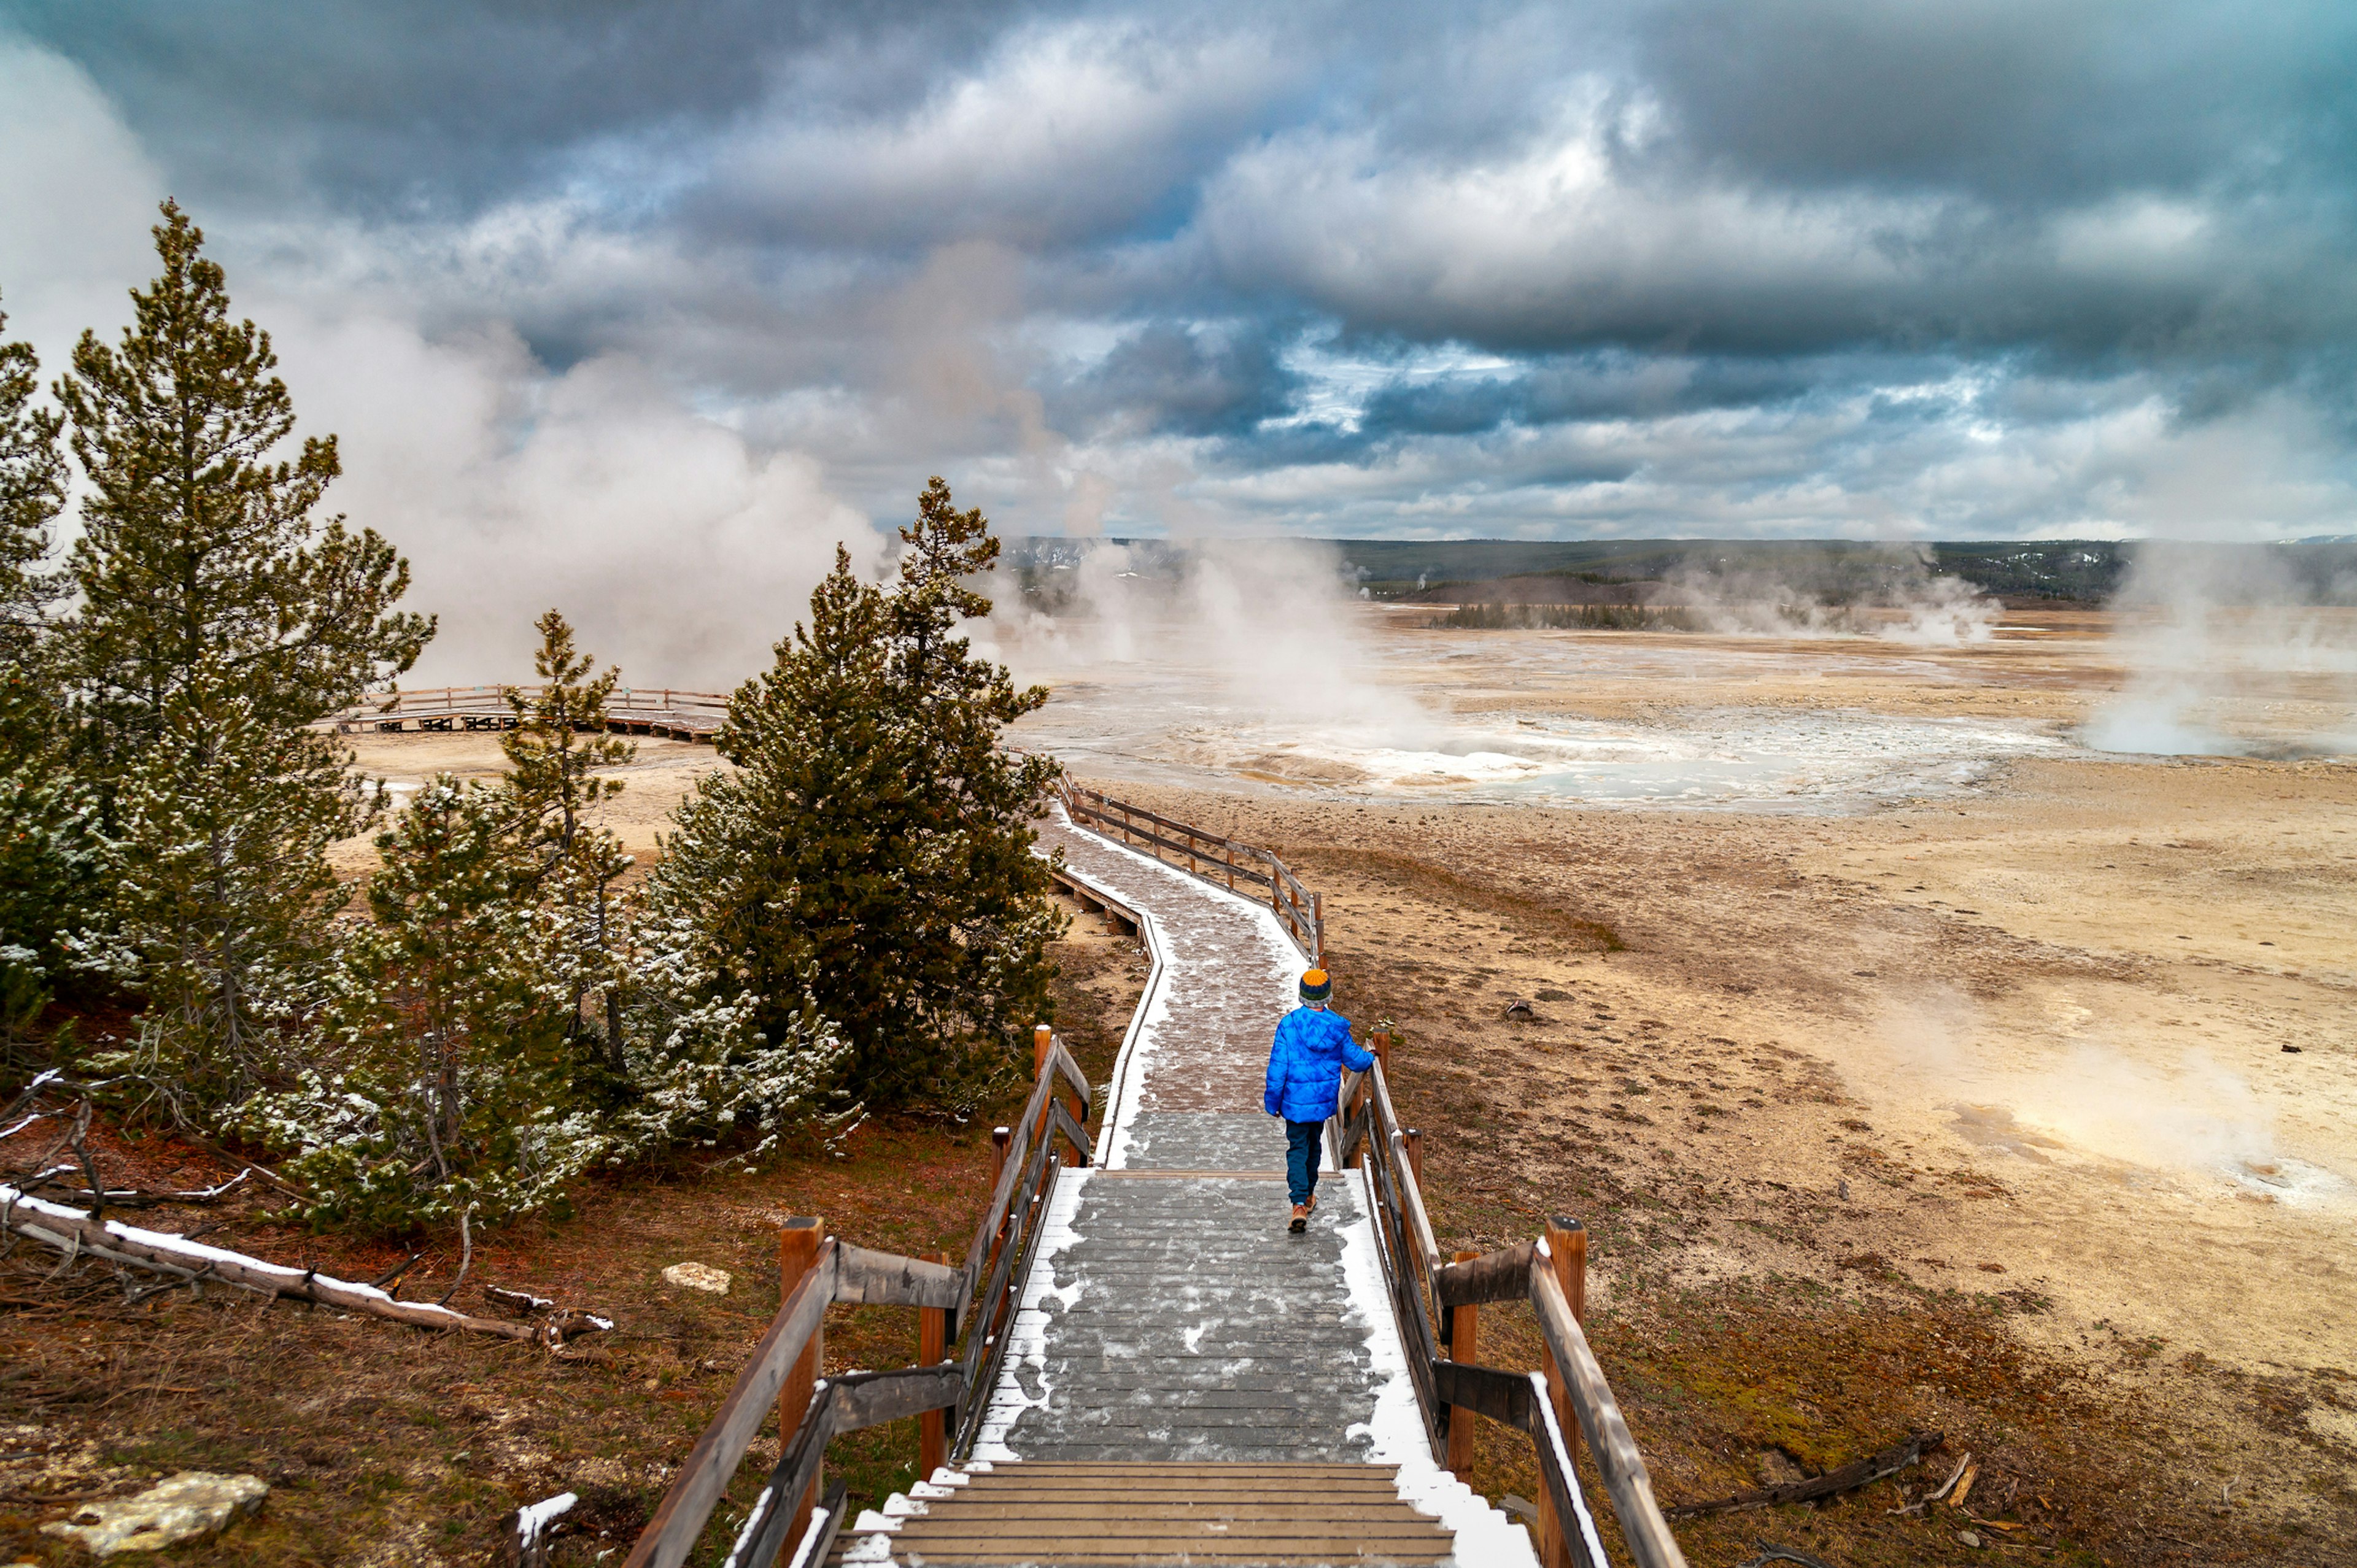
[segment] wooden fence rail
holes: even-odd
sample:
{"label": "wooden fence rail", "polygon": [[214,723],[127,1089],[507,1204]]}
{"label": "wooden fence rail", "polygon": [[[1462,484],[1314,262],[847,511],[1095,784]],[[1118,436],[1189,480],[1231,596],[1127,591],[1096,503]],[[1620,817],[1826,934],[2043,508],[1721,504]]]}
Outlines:
{"label": "wooden fence rail", "polygon": [[[773,1404],[780,1406],[781,1455],[725,1560],[730,1568],[771,1568],[790,1544],[812,1543],[802,1561],[822,1563],[849,1509],[840,1484],[812,1507],[828,1442],[840,1434],[909,1417],[947,1412],[959,1433],[958,1455],[969,1450],[1003,1358],[1006,1333],[1059,1171],[1068,1159],[1089,1164],[1091,1144],[1083,1125],[1094,1097],[1069,1049],[1042,1025],[1038,1030],[1036,1084],[1018,1122],[1006,1130],[1008,1149],[962,1265],[903,1257],[823,1237],[817,1219],[791,1219],[781,1235],[781,1258],[788,1259],[784,1301],[628,1558],[627,1568],[677,1568],[693,1550]],[[927,1316],[920,1340],[938,1347],[942,1359],[908,1369],[818,1378],[823,1311],[833,1302],[912,1306]],[[920,1476],[927,1477],[949,1457],[946,1430],[928,1423],[920,1438]],[[963,1353],[949,1357],[963,1331]]]}
{"label": "wooden fence rail", "polygon": [[1310,964],[1323,964],[1325,949],[1321,896],[1307,888],[1289,866],[1273,852],[1207,832],[1062,779],[1056,787],[1057,796],[1075,824],[1149,854],[1211,884],[1236,892],[1239,885],[1267,889],[1266,899]]}
{"label": "wooden fence rail", "polygon": [[[1608,1568],[1604,1552],[1580,1487],[1573,1448],[1584,1435],[1637,1568],[1684,1568],[1684,1560],[1652,1494],[1648,1472],[1615,1397],[1583,1334],[1586,1233],[1576,1220],[1557,1216],[1541,1239],[1486,1255],[1442,1259],[1420,1185],[1422,1133],[1400,1123],[1389,1085],[1390,1038],[1380,1032],[1368,1042],[1376,1062],[1363,1074],[1346,1073],[1331,1133],[1341,1165],[1363,1168],[1373,1197],[1376,1247],[1435,1457],[1470,1458],[1464,1427],[1478,1415],[1526,1433],[1533,1440],[1544,1482],[1536,1532],[1543,1568]],[[1277,856],[1067,782],[1057,792],[1072,822],[1232,891],[1238,882],[1269,889],[1269,902],[1308,959],[1324,962],[1322,903]],[[1530,1299],[1540,1319],[1546,1357],[1541,1373],[1514,1373],[1477,1363],[1475,1317],[1480,1304]]]}

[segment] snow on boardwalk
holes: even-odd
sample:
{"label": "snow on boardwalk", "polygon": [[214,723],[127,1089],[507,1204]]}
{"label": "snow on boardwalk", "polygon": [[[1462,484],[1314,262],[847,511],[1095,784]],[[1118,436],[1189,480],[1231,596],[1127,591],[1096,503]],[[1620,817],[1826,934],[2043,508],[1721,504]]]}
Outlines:
{"label": "snow on boardwalk", "polygon": [[1270,910],[1068,824],[1060,816],[1041,830],[1042,848],[1062,847],[1069,869],[1141,914],[1157,963],[1117,1069],[1096,1167],[1061,1175],[973,1458],[989,1460],[1361,1462],[1398,1466],[1401,1495],[1458,1532],[1460,1562],[1530,1563],[1526,1536],[1433,1463],[1379,1269],[1361,1176],[1328,1170],[1308,1233],[1288,1234],[1282,1124],[1261,1111],[1266,1049],[1277,1018],[1290,1006],[1304,961]]}

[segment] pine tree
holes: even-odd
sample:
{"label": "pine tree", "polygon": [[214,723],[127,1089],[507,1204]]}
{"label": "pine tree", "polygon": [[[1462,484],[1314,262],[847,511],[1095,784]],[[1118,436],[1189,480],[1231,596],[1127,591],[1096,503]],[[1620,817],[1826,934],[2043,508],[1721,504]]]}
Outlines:
{"label": "pine tree", "polygon": [[589,1038],[579,1016],[582,1003],[595,991],[604,996],[603,1065],[618,1079],[627,1070],[622,1051],[622,920],[615,904],[615,884],[633,863],[611,831],[584,822],[587,811],[622,792],[622,780],[597,777],[597,770],[626,765],[636,757],[636,746],[608,732],[606,705],[619,678],[615,667],[594,678],[595,660],[576,650],[573,628],[553,608],[534,623],[543,639],[534,659],[541,690],[530,700],[511,687],[504,695],[519,723],[501,738],[510,770],[502,787],[526,873],[567,934],[562,958],[574,1009],[567,1034],[578,1042]]}
{"label": "pine tree", "polygon": [[105,855],[90,792],[65,764],[55,686],[48,668],[51,631],[48,611],[61,591],[56,574],[44,570],[52,546],[52,525],[66,501],[67,470],[60,445],[61,415],[34,406],[39,363],[31,344],[0,341],[0,1047],[13,1047],[19,1030],[40,1012],[59,975],[79,959],[77,933],[102,908]]}
{"label": "pine tree", "polygon": [[718,746],[736,771],[708,777],[683,809],[654,876],[659,904],[694,919],[721,983],[753,1000],[765,1027],[781,1027],[809,1004],[835,1024],[849,1047],[849,1083],[872,1104],[963,1099],[1004,1061],[1034,1020],[1049,1016],[1047,943],[1059,929],[1029,824],[1054,763],[999,747],[1002,726],[1047,700],[1044,689],[1017,690],[1004,668],[975,657],[956,626],[991,608],[967,580],[993,568],[999,547],[979,510],[956,511],[948,487],[936,477],[923,494],[891,587],[861,583],[844,552],[812,599],[810,624],[777,645],[774,667],[735,693]]}
{"label": "pine tree", "polygon": [[[52,547],[51,524],[63,509],[67,492],[67,468],[59,440],[63,416],[32,405],[38,384],[38,359],[29,342],[0,342],[0,662],[21,668],[31,660],[47,628],[47,611],[60,591],[54,575],[42,570]],[[0,329],[8,317],[0,311]]]}
{"label": "pine tree", "polygon": [[182,1120],[204,1120],[214,1109],[235,1102],[284,1068],[288,1026],[317,1002],[329,950],[328,918],[345,900],[325,854],[330,843],[359,832],[370,814],[344,749],[333,737],[286,726],[231,665],[204,659],[167,698],[155,741],[140,752],[117,785],[115,906],[124,944],[135,958],[148,1002],[137,1049],[97,1065],[143,1076]]}
{"label": "pine tree", "polygon": [[135,322],[113,349],[85,331],[57,392],[72,425],[71,446],[91,483],[68,571],[83,601],[64,639],[64,667],[86,719],[75,732],[104,778],[160,740],[170,707],[206,666],[243,691],[255,723],[301,726],[353,702],[370,683],[407,670],[433,632],[432,619],[394,610],[409,582],[408,565],[372,530],[349,531],[342,518],[314,515],[339,465],[334,437],[305,438],[294,461],[273,457],[294,435],[295,414],[268,337],[250,321],[232,322],[222,268],[202,255],[202,233],[168,200],[154,232],[163,272],[145,291],[134,290]]}
{"label": "pine tree", "polygon": [[[381,863],[367,889],[370,921],[346,923],[310,1046],[315,1061],[288,1089],[258,1095],[242,1112],[249,1132],[297,1152],[288,1167],[319,1196],[312,1217],[393,1231],[470,1210],[491,1220],[544,1200],[548,1130],[565,1123],[564,989],[548,982],[550,929],[530,895],[532,880],[517,850],[510,806],[500,789],[440,775],[374,841]],[[559,1182],[579,1173],[579,1160],[554,1161]]]}
{"label": "pine tree", "polygon": [[147,289],[132,292],[135,320],[114,349],[86,331],[57,391],[91,488],[67,570],[83,602],[59,635],[59,671],[76,703],[70,734],[83,773],[99,786],[120,854],[115,902],[123,938],[150,999],[139,1047],[119,1065],[145,1074],[183,1115],[209,1115],[284,1069],[289,1022],[315,1000],[330,946],[326,920],[342,901],[324,855],[328,843],[357,831],[364,815],[340,745],[303,729],[414,662],[434,625],[393,607],[408,584],[407,566],[377,534],[315,515],[339,465],[334,438],[305,439],[293,461],[278,456],[294,435],[295,415],[268,338],[250,321],[232,322],[222,269],[202,254],[202,234],[167,200],[154,233],[163,270]]}

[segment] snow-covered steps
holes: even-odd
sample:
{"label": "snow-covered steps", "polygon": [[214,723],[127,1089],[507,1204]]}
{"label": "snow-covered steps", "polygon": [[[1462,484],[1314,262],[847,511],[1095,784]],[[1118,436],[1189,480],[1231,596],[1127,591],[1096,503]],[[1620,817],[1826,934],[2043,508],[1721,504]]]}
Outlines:
{"label": "snow-covered steps", "polygon": [[1380,1458],[1373,1428],[1383,1381],[1368,1343],[1371,1331],[1389,1327],[1387,1306],[1379,1298],[1372,1314],[1352,1298],[1345,1267],[1351,1230],[1364,1225],[1351,1183],[1332,1181],[1307,1234],[1291,1235],[1283,1180],[1119,1169],[1066,1173],[1009,1336],[1007,1360],[974,1449],[976,1458],[1068,1461],[1360,1462]]}
{"label": "snow-covered steps", "polygon": [[868,1513],[838,1542],[837,1563],[869,1563],[1111,1568],[1179,1563],[1211,1565],[1439,1564],[1455,1563],[1452,1533],[1401,1498],[1394,1467],[1357,1464],[1137,1464],[1030,1462],[955,1477],[960,1484],[922,1486],[926,1498],[895,1499],[883,1515]]}

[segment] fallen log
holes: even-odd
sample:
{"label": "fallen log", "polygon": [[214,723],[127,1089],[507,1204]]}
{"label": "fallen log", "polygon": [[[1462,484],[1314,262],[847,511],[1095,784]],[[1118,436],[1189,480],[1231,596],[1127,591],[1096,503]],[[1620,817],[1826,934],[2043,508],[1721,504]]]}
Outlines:
{"label": "fallen log", "polygon": [[1726,1498],[1664,1508],[1663,1517],[1675,1519],[1820,1499],[1867,1486],[1917,1463],[1924,1454],[1938,1449],[1943,1442],[1943,1434],[1919,1432],[1872,1455],[1815,1477],[1784,1485],[1738,1493]]}
{"label": "fallen log", "polygon": [[568,1338],[612,1327],[610,1320],[587,1313],[568,1313],[543,1324],[516,1323],[477,1317],[432,1304],[397,1301],[383,1290],[214,1248],[174,1234],[147,1230],[31,1197],[16,1187],[0,1184],[0,1230],[48,1245],[73,1258],[85,1254],[170,1275],[191,1283],[217,1282],[268,1295],[297,1299],[427,1328],[479,1333],[558,1348]]}

